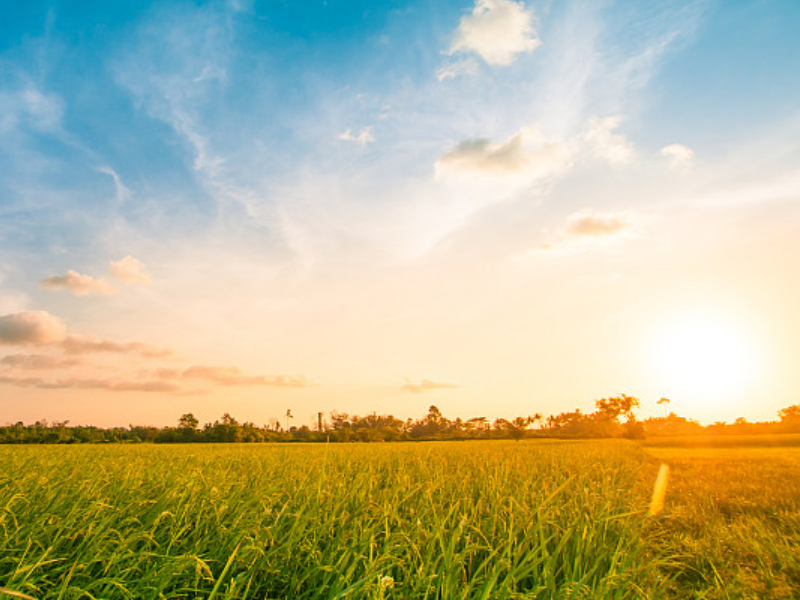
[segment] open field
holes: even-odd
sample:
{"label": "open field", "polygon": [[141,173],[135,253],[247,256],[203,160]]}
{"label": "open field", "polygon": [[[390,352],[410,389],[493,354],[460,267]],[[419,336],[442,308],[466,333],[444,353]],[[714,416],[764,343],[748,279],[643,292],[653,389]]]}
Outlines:
{"label": "open field", "polygon": [[689,449],[710,448],[767,448],[800,447],[800,434],[791,434],[729,435],[694,435],[659,437],[653,437],[646,440],[643,445],[648,448],[685,448]]}
{"label": "open field", "polygon": [[[800,596],[800,454],[798,448],[710,449],[647,448],[625,441],[493,442],[344,445],[0,446],[0,587],[40,598],[443,598],[790,598]],[[673,466],[665,511],[655,519],[645,516],[653,481],[661,461]]]}

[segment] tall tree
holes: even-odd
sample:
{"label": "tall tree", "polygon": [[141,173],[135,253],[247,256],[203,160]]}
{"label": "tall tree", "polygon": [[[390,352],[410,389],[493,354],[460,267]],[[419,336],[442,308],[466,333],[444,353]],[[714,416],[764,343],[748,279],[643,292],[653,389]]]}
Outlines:
{"label": "tall tree", "polygon": [[193,431],[197,429],[199,422],[197,418],[191,413],[186,413],[180,417],[178,425],[179,429],[188,431],[189,430]]}

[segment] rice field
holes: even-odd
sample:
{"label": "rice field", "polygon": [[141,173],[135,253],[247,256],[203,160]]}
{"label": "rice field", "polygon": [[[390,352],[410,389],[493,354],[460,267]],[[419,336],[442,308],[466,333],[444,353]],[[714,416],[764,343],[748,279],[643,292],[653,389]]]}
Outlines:
{"label": "rice field", "polygon": [[[0,598],[263,599],[304,598],[396,599],[595,598],[788,598],[800,596],[800,452],[796,448],[724,450],[648,449],[628,441],[502,441],[494,442],[313,445],[43,446],[0,446]],[[664,512],[653,518],[646,516],[653,483],[662,461],[673,467]]]}

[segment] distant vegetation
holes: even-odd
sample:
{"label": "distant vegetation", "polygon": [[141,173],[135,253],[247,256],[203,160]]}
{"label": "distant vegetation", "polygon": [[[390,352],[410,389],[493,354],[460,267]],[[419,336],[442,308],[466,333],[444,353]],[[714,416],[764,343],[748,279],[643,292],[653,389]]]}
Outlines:
{"label": "distant vegetation", "polygon": [[[597,400],[595,412],[585,414],[579,410],[543,417],[540,413],[492,422],[483,417],[449,419],[435,406],[430,406],[428,414],[419,419],[402,420],[390,415],[371,414],[363,416],[334,412],[326,416],[320,413],[316,427],[288,425],[293,418],[290,411],[285,412],[286,427],[276,420],[269,425],[260,426],[251,422],[240,422],[228,413],[212,423],[206,423],[202,426],[192,413],[182,414],[176,427],[136,426],[109,428],[89,426],[70,426],[67,421],[50,423],[42,421],[27,425],[21,422],[0,428],[0,443],[68,444],[79,443],[191,443],[214,442],[218,443],[291,442],[357,442],[492,439],[515,439],[548,437],[561,438],[616,438],[641,439],[647,437],[800,433],[800,404],[779,410],[777,421],[751,423],[741,417],[731,424],[720,422],[706,426],[671,412],[660,417],[637,420],[635,414],[640,401],[632,396],[622,394]],[[669,401],[664,398],[658,402],[666,407]]]}

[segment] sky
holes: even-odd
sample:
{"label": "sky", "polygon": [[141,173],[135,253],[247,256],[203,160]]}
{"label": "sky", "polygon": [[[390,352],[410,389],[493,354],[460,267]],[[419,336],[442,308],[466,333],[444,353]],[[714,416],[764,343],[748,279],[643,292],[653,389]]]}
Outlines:
{"label": "sky", "polygon": [[103,426],[172,425],[187,411],[208,422],[228,412],[241,421],[269,424],[291,410],[297,424],[314,422],[317,411],[421,417],[434,404],[448,417],[500,417],[594,409],[594,400],[623,393],[641,398],[640,418],[662,415],[665,408],[699,421],[774,420],[779,409],[800,402],[800,37],[800,4],[793,0],[525,0],[234,0],[217,2],[0,0],[0,375],[0,423],[45,419]]}

